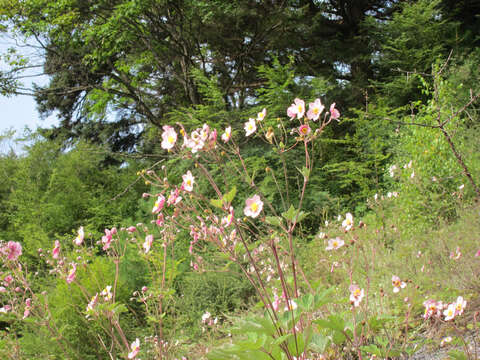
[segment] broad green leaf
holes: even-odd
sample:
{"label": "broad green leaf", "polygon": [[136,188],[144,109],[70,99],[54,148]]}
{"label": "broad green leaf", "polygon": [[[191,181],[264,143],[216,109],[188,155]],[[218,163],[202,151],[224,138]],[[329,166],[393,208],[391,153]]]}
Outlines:
{"label": "broad green leaf", "polygon": [[336,315],[332,315],[328,317],[328,320],[322,319],[314,320],[313,323],[318,324],[321,328],[325,328],[335,330],[339,332],[343,332],[345,328],[345,322],[340,316]]}
{"label": "broad green leaf", "polygon": [[286,212],[281,213],[283,214],[281,215],[286,219],[290,221],[293,221],[295,217],[296,213],[296,211],[292,204],[289,208]]}
{"label": "broad green leaf", "polygon": [[302,334],[297,332],[296,337],[296,339],[293,335],[288,341],[288,348],[291,354],[295,355],[293,356],[298,356],[304,352],[305,347],[305,343]]}
{"label": "broad green leaf", "polygon": [[369,345],[361,347],[361,350],[369,354],[375,355],[377,356],[381,356],[381,351],[376,345],[372,344]]}
{"label": "broad green leaf", "polygon": [[311,339],[310,346],[311,350],[312,350],[319,353],[323,353],[328,345],[329,339],[325,336],[318,334],[313,334]]}
{"label": "broad green leaf", "polygon": [[220,208],[224,207],[223,206],[223,201],[219,199],[210,199],[210,204],[215,207]]}
{"label": "broad green leaf", "polygon": [[236,194],[237,190],[236,186],[232,186],[234,187],[228,193],[223,196],[224,201],[228,203],[231,203],[233,200]]}
{"label": "broad green leaf", "polygon": [[280,217],[272,216],[268,216],[265,218],[265,222],[268,224],[276,226],[281,226],[282,224],[282,219]]}
{"label": "broad green leaf", "polygon": [[293,335],[294,334],[290,333],[281,336],[275,339],[272,343],[274,345],[278,345],[282,343],[291,337],[293,337]]}

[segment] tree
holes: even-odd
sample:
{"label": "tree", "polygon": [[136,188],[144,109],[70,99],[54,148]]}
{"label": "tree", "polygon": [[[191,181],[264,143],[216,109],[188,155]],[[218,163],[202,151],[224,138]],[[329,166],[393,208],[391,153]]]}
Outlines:
{"label": "tree", "polygon": [[345,105],[357,105],[361,103],[362,91],[372,73],[371,66],[372,51],[361,25],[368,14],[382,20],[388,19],[397,1],[370,0],[354,1],[280,1],[262,2],[247,0],[235,2],[216,1],[98,0],[91,2],[72,0],[53,3],[47,0],[5,1],[1,10],[4,21],[25,35],[35,38],[44,52],[44,72],[50,76],[50,83],[45,87],[35,87],[34,92],[42,114],[57,111],[62,124],[49,136],[71,140],[81,136],[100,142],[110,142],[117,151],[131,149],[140,141],[145,125],[160,126],[168,122],[168,113],[181,106],[202,105],[205,101],[191,72],[196,69],[217,81],[223,97],[223,105],[226,110],[249,107],[255,102],[255,91],[265,83],[256,68],[261,64],[271,64],[275,57],[283,64],[287,64],[290,55],[295,56],[297,72],[300,76],[320,76],[343,81],[348,89],[354,89],[354,95],[345,100]]}

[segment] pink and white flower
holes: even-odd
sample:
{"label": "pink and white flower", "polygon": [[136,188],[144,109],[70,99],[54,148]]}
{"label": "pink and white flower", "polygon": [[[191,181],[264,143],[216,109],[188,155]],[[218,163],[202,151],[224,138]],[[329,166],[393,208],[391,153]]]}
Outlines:
{"label": "pink and white flower", "polygon": [[84,229],[82,225],[78,230],[77,232],[77,236],[74,240],[74,244],[78,246],[82,245],[82,244],[84,240]]}
{"label": "pink and white flower", "polygon": [[72,268],[69,272],[67,276],[66,281],[69,285],[71,283],[75,280],[76,274],[76,264],[74,263],[72,264]]}
{"label": "pink and white flower", "polygon": [[440,317],[441,313],[441,311],[443,308],[443,304],[440,300],[439,302],[430,299],[430,300],[425,301],[423,304],[425,308],[425,311],[423,317],[424,319],[428,319],[431,317]]}
{"label": "pink and white flower", "polygon": [[234,218],[234,211],[233,207],[230,207],[229,214],[226,216],[222,218],[221,222],[222,226],[228,227],[229,226],[230,226]]}
{"label": "pink and white flower", "polygon": [[328,245],[326,248],[327,251],[334,250],[336,250],[340,248],[345,244],[343,240],[341,238],[337,237],[335,238],[329,239],[328,244]]}
{"label": "pink and white flower", "polygon": [[392,177],[392,179],[395,175],[395,171],[397,170],[397,166],[394,164],[390,166],[388,170],[389,172],[390,177]]}
{"label": "pink and white flower", "polygon": [[90,315],[89,313],[93,311],[95,307],[98,302],[98,293],[92,297],[90,301],[87,305],[86,310],[87,313],[86,318],[88,319]]}
{"label": "pink and white flower", "polygon": [[135,341],[131,343],[129,355],[128,353],[128,359],[134,359],[137,355],[140,349],[140,342],[138,338],[137,337]]}
{"label": "pink and white flower", "polygon": [[162,226],[164,225],[164,216],[162,213],[158,215],[156,220],[155,221],[156,225],[161,227]]}
{"label": "pink and white flower", "polygon": [[354,307],[358,307],[364,296],[364,289],[361,289],[358,285],[354,284],[353,284],[349,286],[350,296],[350,301],[353,305]]}
{"label": "pink and white flower", "polygon": [[289,311],[291,307],[291,310],[293,310],[297,309],[298,306],[296,302],[292,299],[288,300],[290,301],[286,301],[286,306],[284,307],[284,311]]}
{"label": "pink and white flower", "polygon": [[265,107],[262,111],[257,114],[257,119],[255,120],[259,121],[263,121],[266,116],[267,112],[266,108]]}
{"label": "pink and white flower", "polygon": [[3,282],[4,280],[3,285],[7,287],[11,285],[14,280],[12,275],[10,274],[8,274],[8,275],[4,277]]}
{"label": "pink and white flower", "polygon": [[249,136],[255,132],[257,128],[255,119],[251,118],[244,124],[244,128],[246,132],[246,136]]}
{"label": "pink and white flower", "polygon": [[164,125],[163,127],[162,140],[161,147],[166,150],[169,150],[173,148],[177,140],[177,135],[173,127],[172,127],[168,125]]}
{"label": "pink and white flower", "polygon": [[104,230],[106,235],[102,236],[103,250],[106,250],[110,248],[111,243],[113,239],[113,234],[114,236],[117,232],[116,228],[112,228],[111,230],[107,229]]}
{"label": "pink and white flower", "polygon": [[60,242],[57,240],[55,240],[54,247],[52,251],[52,258],[54,259],[58,259],[60,252]]}
{"label": "pink and white flower", "polygon": [[30,314],[31,310],[31,298],[27,298],[25,301],[25,305],[23,319],[27,318]]}
{"label": "pink and white flower", "polygon": [[302,136],[306,136],[310,134],[311,133],[311,129],[308,124],[302,124],[298,129],[299,134]]}
{"label": "pink and white flower", "polygon": [[165,202],[165,197],[161,194],[160,194],[157,199],[152,210],[152,214],[154,214],[158,213],[163,209]]}
{"label": "pink and white flower", "polygon": [[250,217],[255,218],[259,215],[263,208],[263,203],[258,195],[254,195],[253,197],[247,199],[246,201],[246,205],[244,209],[244,212],[245,216],[249,216]]}
{"label": "pink and white flower", "polygon": [[146,236],[145,241],[142,246],[143,246],[145,253],[148,253],[150,250],[153,243],[154,238],[152,234],[150,234]]}
{"label": "pink and white flower", "polygon": [[287,110],[287,114],[290,118],[290,120],[293,120],[296,116],[299,120],[300,119],[304,116],[305,110],[305,103],[302,99],[296,98],[293,103]]}
{"label": "pink and white flower", "polygon": [[193,191],[194,178],[190,170],[188,172],[182,176],[183,181],[182,186],[184,190],[189,192]]}
{"label": "pink and white flower", "polygon": [[222,134],[221,138],[226,144],[231,138],[231,133],[232,129],[231,126],[229,126],[224,130],[226,131]]}
{"label": "pink and white flower", "polygon": [[313,103],[309,103],[309,109],[307,113],[307,118],[311,120],[316,121],[318,120],[325,107],[322,104],[319,98],[317,98]]}
{"label": "pink and white flower", "polygon": [[455,316],[460,315],[463,313],[467,303],[466,300],[464,300],[462,296],[459,296],[455,304]]}
{"label": "pink and white flower", "polygon": [[104,299],[106,301],[108,301],[112,299],[113,298],[113,294],[111,292],[112,286],[108,285],[105,289],[104,288],[100,294]]}
{"label": "pink and white flower", "polygon": [[330,115],[331,119],[333,119],[338,120],[340,116],[340,112],[335,108],[335,103],[332,103],[330,107]]}
{"label": "pink and white flower", "polygon": [[10,311],[11,311],[12,307],[11,306],[7,304],[0,308],[0,313],[6,313]]}
{"label": "pink and white flower", "polygon": [[211,318],[211,314],[207,311],[202,315],[202,323],[207,323],[210,318]]}
{"label": "pink and white flower", "polygon": [[445,316],[444,320],[447,321],[454,319],[454,318],[456,314],[455,309],[455,305],[456,304],[453,303],[449,304],[446,310],[444,310],[443,315]]}
{"label": "pink and white flower", "polygon": [[175,188],[174,190],[171,190],[170,194],[167,200],[167,206],[176,205],[183,199],[181,198],[183,197],[179,196],[180,192],[179,188]]}
{"label": "pink and white flower", "polygon": [[394,275],[392,276],[392,280],[393,292],[396,293],[397,293],[402,289],[406,287],[406,283],[399,278],[398,276]]}

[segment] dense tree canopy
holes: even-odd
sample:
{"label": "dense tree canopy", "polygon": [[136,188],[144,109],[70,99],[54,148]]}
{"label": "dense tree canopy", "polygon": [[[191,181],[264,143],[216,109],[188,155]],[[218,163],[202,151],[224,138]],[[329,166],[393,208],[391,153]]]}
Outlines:
{"label": "dense tree canopy", "polygon": [[344,107],[362,104],[365,89],[371,79],[377,79],[374,60],[379,50],[378,39],[364,25],[368,18],[377,26],[391,19],[400,2],[379,0],[345,1],[175,1],[157,0],[137,1],[115,0],[86,2],[73,0],[58,2],[43,0],[4,1],[1,11],[4,24],[29,37],[44,50],[43,71],[51,77],[48,86],[34,88],[34,93],[42,113],[58,112],[61,123],[55,134],[62,133],[68,140],[80,136],[99,141],[108,141],[114,144],[116,149],[128,149],[140,141],[139,135],[147,124],[159,126],[167,122],[169,112],[180,107],[205,103],[205,97],[198,89],[193,70],[198,70],[208,78],[214,78],[223,98],[223,107],[228,110],[246,108],[254,103],[257,89],[266,83],[257,70],[260,64],[271,64],[275,58],[285,65],[291,55],[295,60],[295,72],[298,76],[323,77],[339,83]]}

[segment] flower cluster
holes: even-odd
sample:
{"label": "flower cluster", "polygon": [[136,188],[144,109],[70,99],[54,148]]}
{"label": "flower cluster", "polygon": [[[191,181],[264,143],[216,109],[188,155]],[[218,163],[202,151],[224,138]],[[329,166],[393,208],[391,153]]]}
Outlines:
{"label": "flower cluster", "polygon": [[22,254],[22,247],[20,243],[18,242],[10,241],[4,245],[0,248],[0,254],[5,257],[7,258],[5,259],[12,261],[16,261]]}
{"label": "flower cluster", "polygon": [[113,229],[104,229],[105,235],[101,237],[103,238],[101,239],[103,246],[103,250],[106,250],[110,248],[112,240],[113,240],[113,236],[117,234],[117,230],[116,227],[111,228]]}
{"label": "flower cluster", "polygon": [[275,290],[273,294],[274,298],[272,304],[273,309],[276,311],[283,309],[283,311],[295,310],[298,306],[296,302],[292,299],[287,298],[287,297],[284,292],[280,298],[277,294]]}
{"label": "flower cluster", "polygon": [[428,300],[423,303],[425,310],[423,317],[424,319],[435,318],[441,318],[442,314],[443,314],[445,322],[453,319],[457,316],[463,314],[465,308],[467,303],[462,296],[459,296],[456,301],[456,302],[445,304],[442,301]]}
{"label": "flower cluster", "polygon": [[216,316],[214,319],[210,313],[211,312],[206,311],[202,316],[201,320],[203,324],[210,326],[216,325],[218,323],[218,319]]}
{"label": "flower cluster", "polygon": [[108,285],[99,293],[97,293],[93,296],[92,297],[86,308],[86,316],[84,316],[88,319],[93,315],[98,316],[97,309],[98,306],[101,302],[106,303],[110,302],[113,298],[112,290],[112,286]]}

